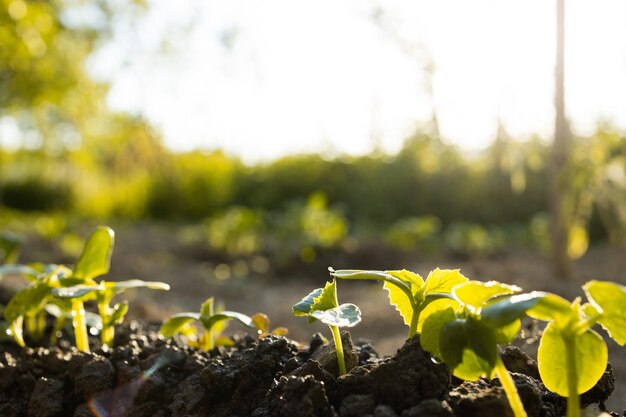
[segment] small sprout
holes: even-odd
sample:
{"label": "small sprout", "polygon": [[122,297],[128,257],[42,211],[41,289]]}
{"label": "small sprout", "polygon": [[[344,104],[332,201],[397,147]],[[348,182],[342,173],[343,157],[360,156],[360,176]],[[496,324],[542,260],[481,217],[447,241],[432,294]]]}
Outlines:
{"label": "small sprout", "polygon": [[[212,349],[217,345],[232,345],[232,341],[228,338],[219,335],[225,328],[226,322],[233,319],[250,328],[256,329],[255,325],[252,318],[244,314],[231,311],[220,311],[214,308],[214,298],[210,297],[201,305],[201,309],[199,313],[193,312],[185,312],[172,315],[165,321],[161,327],[160,332],[164,337],[171,337],[175,334],[181,334],[189,338],[189,345],[199,347],[207,351]],[[197,333],[196,328],[191,325],[194,321],[200,322],[204,329],[204,334],[199,337]]]}
{"label": "small sprout", "polygon": [[168,284],[135,280],[120,282],[93,281],[96,277],[108,273],[114,242],[114,231],[106,226],[100,226],[91,235],[87,241],[80,256],[73,269],[60,265],[5,265],[0,268],[0,274],[16,273],[20,274],[30,281],[30,285],[16,294],[6,307],[4,313],[11,335],[20,346],[25,346],[23,335],[24,323],[33,338],[41,337],[44,333],[46,312],[50,306],[58,307],[57,321],[52,334],[53,340],[69,314],[72,319],[77,349],[89,353],[86,311],[84,309],[84,302],[93,299],[98,301],[102,331],[101,335],[103,344],[112,346],[114,334],[114,324],[121,322],[128,308],[127,303],[120,303],[110,307],[110,301],[115,295],[129,288],[142,287],[168,289]]}
{"label": "small sprout", "polygon": [[309,323],[319,320],[330,327],[334,340],[337,356],[339,375],[345,375],[346,369],[339,327],[352,327],[358,324],[361,320],[361,311],[356,305],[349,303],[339,305],[336,290],[336,280],[331,282],[327,282],[324,288],[317,288],[299,302],[293,306],[293,313],[297,316],[306,316]]}
{"label": "small sprout", "polygon": [[514,383],[498,354],[498,345],[506,344],[514,339],[520,328],[520,317],[545,297],[545,293],[535,292],[517,295],[511,295],[521,290],[517,287],[510,286],[493,281],[485,283],[474,281],[469,281],[453,288],[447,298],[443,298],[432,303],[422,313],[425,317],[422,323],[420,340],[422,347],[432,355],[444,361],[450,368],[456,377],[466,380],[476,380],[482,377],[488,378],[499,377],[515,417],[525,417],[526,413]]}
{"label": "small sprout", "polygon": [[260,338],[268,335],[283,336],[288,335],[288,329],[285,327],[277,327],[270,331],[270,318],[265,314],[260,312],[251,316],[252,321],[257,330],[257,332]]}
{"label": "small sprout", "polygon": [[331,275],[336,278],[356,280],[372,280],[383,281],[383,288],[388,291],[390,303],[396,308],[409,328],[408,338],[417,335],[421,312],[433,301],[443,297],[451,291],[453,287],[468,281],[458,270],[442,270],[438,268],[430,272],[426,280],[419,275],[410,271],[404,270],[379,271],[373,270],[335,270],[329,268]]}
{"label": "small sprout", "polygon": [[560,395],[568,398],[567,407],[568,417],[580,417],[580,395],[593,387],[601,377],[606,369],[608,358],[608,349],[602,337],[591,328],[598,322],[621,347],[626,343],[626,287],[612,282],[589,281],[583,287],[589,302],[581,305],[580,296],[571,303],[555,294],[549,294],[527,313],[531,317],[548,322],[540,341],[538,352],[538,362],[540,375],[547,388]]}
{"label": "small sprout", "polygon": [[96,299],[101,322],[101,343],[109,347],[113,347],[114,343],[114,325],[121,324],[128,310],[128,302],[117,303],[111,306],[111,300],[117,295],[131,288],[146,288],[162,290],[169,290],[169,285],[162,282],[148,282],[140,280],[127,280],[129,281],[115,282],[100,281],[99,285],[83,285],[81,284],[69,287],[55,288],[51,292],[55,297],[67,299],[83,298],[94,294]]}

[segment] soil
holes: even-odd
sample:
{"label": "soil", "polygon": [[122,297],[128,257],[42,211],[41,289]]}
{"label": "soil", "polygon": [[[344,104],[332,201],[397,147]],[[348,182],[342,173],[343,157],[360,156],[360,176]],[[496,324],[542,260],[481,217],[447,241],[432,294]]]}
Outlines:
{"label": "soil", "polygon": [[[334,349],[320,334],[315,334],[308,345],[301,345],[291,339],[273,336],[257,339],[249,336],[235,337],[233,348],[216,348],[208,352],[190,348],[177,338],[166,339],[158,334],[158,324],[133,322],[117,330],[115,349],[97,347],[97,339],[92,339],[93,353],[80,353],[62,338],[55,346],[20,349],[12,343],[0,344],[0,415],[6,417],[116,416],[145,417],[221,416],[286,417],[290,416],[349,417],[365,416],[380,417],[513,417],[498,379],[463,382],[451,376],[445,364],[437,364],[420,348],[419,335],[407,341],[393,356],[380,357],[370,343],[363,341],[353,343],[348,332],[342,334],[346,348],[349,372],[338,378]],[[511,372],[529,417],[559,417],[565,414],[565,399],[547,391],[537,377],[537,363],[518,348],[511,346],[502,351],[503,360]],[[601,408],[614,389],[614,378],[610,365],[599,383],[581,398],[583,405],[597,404]]]}

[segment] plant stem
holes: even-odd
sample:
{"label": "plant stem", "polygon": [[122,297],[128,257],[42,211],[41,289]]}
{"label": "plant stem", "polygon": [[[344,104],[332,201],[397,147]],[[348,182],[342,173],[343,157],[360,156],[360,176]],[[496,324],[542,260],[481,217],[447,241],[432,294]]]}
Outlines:
{"label": "plant stem", "polygon": [[208,329],[210,330],[205,330],[204,343],[204,349],[207,351],[213,349],[214,345],[214,335],[212,329]]}
{"label": "plant stem", "polygon": [[409,340],[411,338],[417,334],[417,329],[420,315],[418,311],[418,307],[414,305],[413,301],[411,304],[413,308],[413,312],[408,336]]}
{"label": "plant stem", "polygon": [[513,412],[515,417],[527,417],[524,407],[512,378],[499,356],[498,355],[495,367],[497,375],[505,392],[510,406]]}
{"label": "plant stem", "polygon": [[580,417],[580,403],[578,391],[578,378],[576,366],[575,355],[576,346],[575,337],[568,337],[564,339],[566,351],[566,362],[567,364],[566,375],[568,383],[567,412],[567,417]]}
{"label": "plant stem", "polygon": [[76,346],[78,350],[85,352],[90,352],[88,341],[88,335],[86,327],[85,314],[83,303],[80,299],[72,299],[72,311],[73,325],[75,334]]}
{"label": "plant stem", "polygon": [[101,333],[101,343],[111,348],[114,346],[114,336],[115,334],[113,325],[103,325]]}
{"label": "plant stem", "polygon": [[332,332],[336,350],[338,364],[339,374],[340,376],[346,374],[346,370],[344,356],[343,349],[340,332],[338,326],[329,326]]}

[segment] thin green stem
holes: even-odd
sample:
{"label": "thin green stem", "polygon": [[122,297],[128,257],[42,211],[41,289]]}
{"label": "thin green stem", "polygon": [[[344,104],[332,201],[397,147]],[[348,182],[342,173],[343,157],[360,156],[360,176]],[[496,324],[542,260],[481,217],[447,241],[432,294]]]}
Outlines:
{"label": "thin green stem", "polygon": [[580,403],[578,391],[578,379],[575,356],[576,346],[576,342],[575,337],[568,337],[564,339],[566,351],[566,365],[567,363],[566,374],[568,385],[567,412],[567,417],[580,417]]}
{"label": "thin green stem", "polygon": [[341,337],[338,326],[329,326],[332,332],[336,350],[338,364],[339,374],[340,376],[346,374],[346,369],[342,344]]}
{"label": "thin green stem", "polygon": [[411,304],[413,309],[411,322],[410,324],[408,337],[409,339],[416,335],[417,334],[417,330],[419,319],[420,313],[418,310],[418,306],[414,305],[413,300],[412,300]]}
{"label": "thin green stem", "polygon": [[498,355],[495,368],[496,370],[496,374],[499,378],[515,417],[527,417],[524,407],[512,378],[499,356]]}
{"label": "thin green stem", "polygon": [[85,313],[83,303],[80,299],[72,299],[72,313],[73,325],[75,334],[76,346],[78,350],[85,352],[90,352],[88,340],[88,335],[86,326]]}

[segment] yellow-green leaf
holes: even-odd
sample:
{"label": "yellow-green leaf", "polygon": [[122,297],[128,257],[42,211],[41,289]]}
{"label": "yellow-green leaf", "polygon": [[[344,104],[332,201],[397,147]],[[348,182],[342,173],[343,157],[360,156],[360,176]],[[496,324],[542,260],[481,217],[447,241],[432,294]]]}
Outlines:
{"label": "yellow-green leaf", "polygon": [[411,322],[413,313],[413,308],[411,304],[411,300],[407,297],[409,296],[395,284],[385,281],[383,284],[383,288],[388,291],[388,295],[390,303],[392,304],[399,313],[403,319],[404,323],[409,327]]}
{"label": "yellow-green leaf", "polygon": [[471,306],[477,309],[483,306],[484,303],[495,296],[511,294],[521,291],[520,287],[505,284],[495,281],[484,282],[476,281],[469,281],[453,288],[452,292],[456,298],[457,298],[466,305]]}
{"label": "yellow-green leaf", "polygon": [[113,230],[105,226],[100,226],[92,234],[86,243],[82,253],[75,266],[73,273],[74,277],[87,280],[108,273],[110,264],[110,259],[114,243],[114,234]]}
{"label": "yellow-green leaf", "polygon": [[424,295],[436,293],[450,293],[454,287],[469,281],[466,277],[461,274],[459,269],[452,270],[448,269],[442,270],[437,268],[429,273],[425,283]]}
{"label": "yellow-green leaf", "polygon": [[583,287],[587,296],[591,302],[601,314],[598,321],[607,332],[616,342],[622,346],[626,343],[626,287],[613,282],[599,281],[589,281]]}
{"label": "yellow-green leaf", "polygon": [[[567,375],[567,361],[566,342],[556,324],[552,321],[545,329],[539,345],[538,354],[539,371],[543,382],[548,389],[562,396],[569,397],[568,380],[572,376]],[[579,335],[573,336],[575,345],[574,354],[578,393],[584,393],[595,385],[606,369],[608,358],[608,350],[604,341],[594,330],[589,330]]]}

